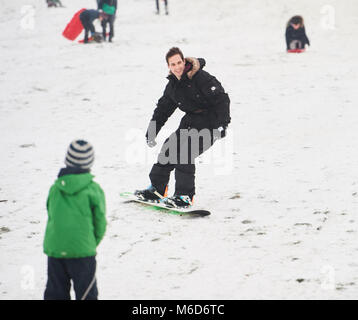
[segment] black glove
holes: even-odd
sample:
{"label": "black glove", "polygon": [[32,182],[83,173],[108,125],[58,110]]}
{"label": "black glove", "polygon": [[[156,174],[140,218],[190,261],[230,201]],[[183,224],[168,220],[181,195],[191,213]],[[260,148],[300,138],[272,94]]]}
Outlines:
{"label": "black glove", "polygon": [[213,130],[213,139],[214,141],[219,140],[225,137],[226,136],[226,132],[227,126],[221,126],[218,128]]}
{"label": "black glove", "polygon": [[149,140],[148,138],[146,141],[147,145],[151,148],[156,146],[157,143],[156,143],[155,139]]}

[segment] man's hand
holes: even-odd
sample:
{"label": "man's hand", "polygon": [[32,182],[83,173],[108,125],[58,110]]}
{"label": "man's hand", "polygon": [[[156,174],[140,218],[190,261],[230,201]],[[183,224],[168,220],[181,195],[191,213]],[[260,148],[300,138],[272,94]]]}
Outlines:
{"label": "man's hand", "polygon": [[217,140],[219,140],[225,137],[226,135],[226,131],[227,127],[225,126],[221,126],[218,128],[213,130],[213,138],[214,142]]}
{"label": "man's hand", "polygon": [[149,140],[148,141],[148,138],[146,142],[147,144],[150,148],[155,147],[157,143],[156,143],[155,139]]}

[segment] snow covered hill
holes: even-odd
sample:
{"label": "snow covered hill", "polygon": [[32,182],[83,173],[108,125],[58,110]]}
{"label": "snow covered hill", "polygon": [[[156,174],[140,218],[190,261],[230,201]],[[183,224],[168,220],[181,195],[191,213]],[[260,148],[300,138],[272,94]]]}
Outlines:
{"label": "snow covered hill", "polygon": [[[94,145],[96,156],[93,172],[106,193],[108,228],[104,239],[98,248],[98,286],[101,299],[356,299],[358,294],[358,250],[357,237],[358,179],[357,92],[358,58],[357,54],[358,4],[357,0],[219,0],[169,0],[169,16],[155,14],[155,0],[120,0],[113,43],[82,45],[67,40],[60,35],[74,13],[81,8],[96,8],[94,0],[63,1],[65,8],[48,8],[43,0],[0,0],[1,30],[7,30],[0,34],[0,148],[0,299],[42,299],[46,280],[46,258],[41,249],[47,218],[45,205],[48,191],[63,163],[68,144],[75,138],[85,138]],[[230,95],[232,120],[229,135],[198,161],[196,206],[211,209],[212,216],[201,219],[191,219],[147,211],[134,204],[123,204],[118,193],[146,187],[149,183],[148,174],[162,141],[177,127],[182,112],[176,111],[158,137],[158,148],[147,149],[144,134],[156,103],[167,81],[166,51],[173,46],[179,46],[187,56],[203,57],[207,60],[206,70],[218,78]],[[288,19],[295,14],[303,15],[311,45],[305,54],[286,54],[284,32]]]}

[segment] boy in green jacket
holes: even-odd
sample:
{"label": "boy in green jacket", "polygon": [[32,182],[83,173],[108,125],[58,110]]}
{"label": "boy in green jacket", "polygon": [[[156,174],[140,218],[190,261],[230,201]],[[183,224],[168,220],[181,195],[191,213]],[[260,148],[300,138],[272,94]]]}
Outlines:
{"label": "boy in green jacket", "polygon": [[96,270],[96,248],[102,239],[106,230],[105,205],[105,195],[99,184],[93,181],[93,175],[89,173],[94,160],[94,150],[90,143],[83,140],[74,140],[68,148],[65,160],[66,168],[61,169],[55,182],[50,189],[47,202],[48,219],[44,242],[44,251],[48,258],[48,279],[44,296],[45,300],[61,299],[59,300],[71,299],[70,295],[71,279],[72,279],[77,300],[92,299],[97,299],[98,293],[95,274]]}

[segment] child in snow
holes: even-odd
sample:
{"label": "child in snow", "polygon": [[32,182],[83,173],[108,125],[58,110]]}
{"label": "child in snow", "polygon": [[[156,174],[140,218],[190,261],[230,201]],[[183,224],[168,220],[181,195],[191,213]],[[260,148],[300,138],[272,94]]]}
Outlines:
{"label": "child in snow", "polygon": [[285,34],[286,38],[287,50],[302,49],[304,49],[306,44],[310,45],[310,43],[305,31],[304,21],[302,17],[300,16],[294,16],[288,21]]}
{"label": "child in snow", "polygon": [[84,10],[80,15],[80,19],[85,31],[84,43],[88,43],[88,34],[90,30],[92,36],[96,42],[101,42],[102,38],[100,34],[96,33],[95,28],[93,24],[94,20],[99,19],[100,21],[104,20],[108,18],[108,16],[106,13],[98,11],[99,10],[90,9],[88,10]]}
{"label": "child in snow", "polygon": [[71,279],[72,279],[77,300],[92,300],[97,299],[98,293],[95,275],[96,271],[96,248],[102,239],[106,230],[105,205],[105,198],[103,190],[93,179],[90,169],[94,160],[94,150],[90,143],[83,140],[75,140],[69,146],[65,160],[66,167],[61,169],[55,182],[50,189],[47,201],[48,220],[44,240],[44,251],[48,258],[48,278],[44,296],[44,300],[64,300],[71,299],[70,295]]}
{"label": "child in snow", "polygon": [[[167,15],[169,14],[168,9],[168,1],[166,0],[162,0],[164,1],[165,9],[165,14]],[[156,7],[157,9],[156,14],[158,14],[159,16],[160,12],[159,0],[156,0]]]}
{"label": "child in snow", "polygon": [[116,17],[117,5],[117,0],[97,0],[98,6],[98,10],[101,10],[108,15],[108,19],[103,19],[101,23],[102,27],[102,31],[104,42],[106,39],[106,26],[108,23],[110,28],[109,37],[109,42],[112,42],[112,38],[114,37],[114,22]]}

